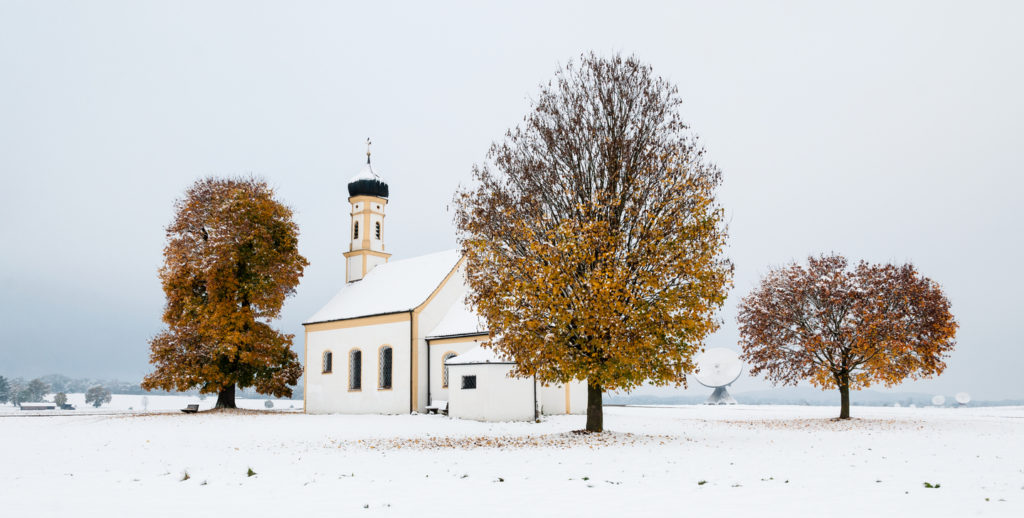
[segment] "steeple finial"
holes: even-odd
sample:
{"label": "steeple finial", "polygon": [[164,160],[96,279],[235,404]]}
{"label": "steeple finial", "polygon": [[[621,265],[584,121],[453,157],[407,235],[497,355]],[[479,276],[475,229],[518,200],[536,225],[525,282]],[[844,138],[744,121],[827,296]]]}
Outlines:
{"label": "steeple finial", "polygon": [[370,147],[372,143],[370,138],[366,138],[367,149],[366,153],[367,157],[367,162],[368,166],[370,164],[370,160],[371,152]]}

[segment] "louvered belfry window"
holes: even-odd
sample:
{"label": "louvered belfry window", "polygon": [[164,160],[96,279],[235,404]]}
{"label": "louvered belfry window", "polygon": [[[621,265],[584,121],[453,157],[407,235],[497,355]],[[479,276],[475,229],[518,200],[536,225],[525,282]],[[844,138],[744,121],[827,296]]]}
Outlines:
{"label": "louvered belfry window", "polygon": [[393,353],[392,352],[392,347],[387,346],[380,348],[379,359],[379,389],[388,389],[392,388]]}
{"label": "louvered belfry window", "polygon": [[353,232],[353,238],[354,240],[359,238],[359,223],[357,220],[355,223],[354,221]]}
{"label": "louvered belfry window", "polygon": [[353,350],[350,354],[349,385],[349,390],[361,390],[361,350]]}
{"label": "louvered belfry window", "polygon": [[377,240],[381,240],[381,223],[376,221],[375,226],[375,235]]}

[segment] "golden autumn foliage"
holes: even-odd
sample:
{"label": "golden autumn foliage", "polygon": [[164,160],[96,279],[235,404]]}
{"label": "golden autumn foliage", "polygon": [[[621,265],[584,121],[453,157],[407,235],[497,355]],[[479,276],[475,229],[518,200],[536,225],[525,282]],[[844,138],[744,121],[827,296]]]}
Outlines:
{"label": "golden autumn foliage", "polygon": [[602,390],[630,390],[644,383],[685,385],[686,374],[694,370],[692,356],[719,324],[712,316],[723,303],[731,281],[732,265],[723,255],[726,233],[714,192],[721,181],[721,170],[708,162],[677,111],[681,103],[676,89],[634,58],[587,56],[558,72],[552,82],[543,87],[522,125],[508,132],[504,142],[492,145],[488,157],[491,163],[473,168],[477,187],[456,193],[457,223],[470,289],[469,300],[492,330],[488,346],[517,362],[515,374],[554,384],[584,379],[588,385],[588,430],[602,430],[601,399]]}
{"label": "golden autumn foliage", "polygon": [[301,374],[301,367],[291,347],[293,335],[279,333],[267,323],[279,317],[285,299],[294,293],[307,261],[298,253],[298,230],[289,208],[274,199],[274,192],[265,182],[252,179],[220,179],[208,178],[195,183],[177,203],[175,219],[166,230],[168,243],[164,251],[165,262],[159,273],[167,300],[163,315],[168,328],[151,340],[151,361],[157,368],[142,381],[145,389],[186,390],[198,387],[202,393],[219,393],[217,407],[234,407],[234,387],[254,387],[257,392],[286,398]]}
{"label": "golden autumn foliage", "polygon": [[841,393],[841,418],[849,418],[849,390],[865,388],[875,383],[891,386],[907,379],[916,379],[940,374],[945,368],[944,360],[954,347],[957,324],[950,310],[950,303],[937,283],[918,274],[913,265],[871,264],[862,261],[852,267],[840,254],[809,258],[807,267],[794,264],[768,272],[758,287],[740,302],[738,318],[744,359],[751,365],[751,374],[763,374],[773,382],[793,385],[804,379],[821,388],[839,388]]}

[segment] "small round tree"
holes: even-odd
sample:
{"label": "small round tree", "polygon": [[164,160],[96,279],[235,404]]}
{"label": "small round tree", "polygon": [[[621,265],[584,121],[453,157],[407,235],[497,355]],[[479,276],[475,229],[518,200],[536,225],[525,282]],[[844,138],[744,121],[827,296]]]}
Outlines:
{"label": "small round tree", "polygon": [[91,404],[97,408],[106,403],[109,403],[112,399],[112,395],[109,390],[102,386],[95,386],[88,389],[85,395],[85,400],[86,404]]}
{"label": "small round tree", "polygon": [[892,386],[906,380],[939,375],[945,368],[944,359],[954,347],[957,324],[950,310],[950,303],[937,283],[918,274],[913,265],[871,264],[862,261],[852,268],[840,254],[809,258],[807,267],[793,264],[770,271],[761,282],[740,304],[738,318],[743,359],[749,363],[751,374],[762,374],[775,383],[795,385],[803,379],[820,388],[838,388],[841,395],[840,419],[850,418],[850,389],[858,390],[876,383]]}
{"label": "small round tree", "polygon": [[63,407],[67,402],[67,398],[66,394],[62,392],[58,392],[58,393],[54,395],[54,403],[59,407]]}

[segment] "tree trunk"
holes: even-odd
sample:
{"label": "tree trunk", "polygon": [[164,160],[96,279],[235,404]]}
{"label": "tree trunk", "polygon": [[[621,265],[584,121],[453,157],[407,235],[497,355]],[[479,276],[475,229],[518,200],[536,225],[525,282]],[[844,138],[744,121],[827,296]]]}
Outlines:
{"label": "tree trunk", "polygon": [[217,402],[215,408],[229,408],[233,409],[236,408],[235,397],[235,385],[233,384],[228,387],[222,389],[218,394]]}
{"label": "tree trunk", "polygon": [[849,382],[849,375],[841,375],[839,381],[839,386],[841,397],[841,409],[839,419],[850,419],[850,405]]}
{"label": "tree trunk", "polygon": [[603,391],[601,386],[588,384],[588,398],[587,413],[586,430],[590,432],[603,432],[603,412],[602,395]]}

